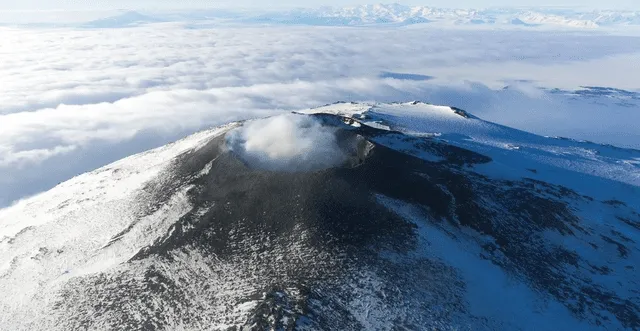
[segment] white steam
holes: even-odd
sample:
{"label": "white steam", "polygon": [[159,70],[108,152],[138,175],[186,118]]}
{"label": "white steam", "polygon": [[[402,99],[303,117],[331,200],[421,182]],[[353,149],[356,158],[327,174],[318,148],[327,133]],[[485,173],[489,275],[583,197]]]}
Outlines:
{"label": "white steam", "polygon": [[338,145],[334,129],[320,124],[316,119],[308,115],[286,114],[278,116],[248,122],[242,127],[230,132],[227,136],[227,146],[252,167],[268,170],[289,171],[310,171],[319,170],[339,165],[347,160],[347,156]]}

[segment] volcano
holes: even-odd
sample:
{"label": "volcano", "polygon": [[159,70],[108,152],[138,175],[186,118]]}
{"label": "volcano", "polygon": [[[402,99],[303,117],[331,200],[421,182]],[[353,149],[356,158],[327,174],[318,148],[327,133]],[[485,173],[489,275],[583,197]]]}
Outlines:
{"label": "volcano", "polygon": [[0,211],[0,330],[591,330],[640,330],[640,151],[563,138],[543,137],[484,121],[461,109],[414,102],[393,104],[337,103],[276,118],[233,123],[195,134],[172,144],[127,158],[64,182],[50,190]]}

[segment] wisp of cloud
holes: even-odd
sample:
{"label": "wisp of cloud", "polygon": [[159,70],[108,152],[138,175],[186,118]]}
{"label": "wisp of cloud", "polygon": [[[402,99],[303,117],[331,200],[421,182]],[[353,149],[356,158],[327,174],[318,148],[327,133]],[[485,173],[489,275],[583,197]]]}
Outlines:
{"label": "wisp of cloud", "polygon": [[244,126],[227,133],[227,146],[251,167],[274,171],[315,171],[339,165],[345,161],[347,157],[338,145],[334,129],[323,125],[311,116],[295,114],[286,114],[248,122]]}

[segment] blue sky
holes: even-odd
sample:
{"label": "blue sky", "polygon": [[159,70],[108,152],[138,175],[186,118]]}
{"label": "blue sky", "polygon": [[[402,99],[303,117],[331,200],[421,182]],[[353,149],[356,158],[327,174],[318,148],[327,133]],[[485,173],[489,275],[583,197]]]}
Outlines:
{"label": "blue sky", "polygon": [[[0,0],[0,9],[33,9],[37,10],[48,9],[91,9],[150,8],[203,7],[235,7],[258,8],[295,7],[316,7],[324,5],[341,6],[381,2],[373,0],[323,0],[301,1],[288,0],[272,1],[240,0],[185,0],[181,1],[169,0],[24,0],[20,1],[10,0]],[[409,5],[423,5],[441,7],[474,8],[505,6],[560,6],[593,8],[632,9],[640,10],[640,5],[637,0],[563,0],[559,1],[555,0],[437,0],[421,1],[409,0],[400,3]],[[391,1],[381,1],[386,3]]]}

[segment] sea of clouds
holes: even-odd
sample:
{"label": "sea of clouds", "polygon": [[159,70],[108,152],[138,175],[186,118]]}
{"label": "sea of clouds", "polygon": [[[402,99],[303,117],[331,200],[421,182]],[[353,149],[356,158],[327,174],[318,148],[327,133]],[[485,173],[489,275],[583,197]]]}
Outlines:
{"label": "sea of clouds", "polygon": [[[584,97],[562,92],[577,89],[582,85],[608,86],[637,91],[640,87],[640,37],[607,35],[583,32],[487,31],[386,27],[365,28],[345,27],[264,26],[192,28],[178,23],[161,23],[132,28],[110,29],[0,28],[0,206],[49,188],[61,181],[134,153],[165,144],[198,130],[231,121],[278,114],[338,101],[401,101],[418,100],[461,107],[481,118],[541,134],[585,139],[640,149],[640,112],[637,99],[622,99],[612,96]],[[551,94],[550,88],[564,89]]]}

